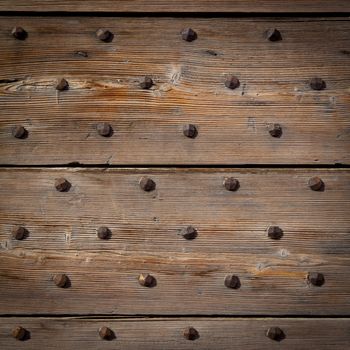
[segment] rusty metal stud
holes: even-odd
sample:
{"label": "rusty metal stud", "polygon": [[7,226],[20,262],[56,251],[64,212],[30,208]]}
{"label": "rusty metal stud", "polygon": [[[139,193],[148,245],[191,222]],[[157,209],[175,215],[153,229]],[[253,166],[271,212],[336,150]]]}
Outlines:
{"label": "rusty metal stud", "polygon": [[18,139],[23,139],[27,137],[28,133],[26,129],[22,126],[21,125],[17,125],[12,128],[12,133],[13,137],[17,138]]}
{"label": "rusty metal stud", "polygon": [[325,283],[325,279],[323,274],[322,273],[314,272],[309,272],[307,278],[308,282],[313,285],[316,286],[320,287],[321,286]]}
{"label": "rusty metal stud", "polygon": [[113,132],[112,126],[108,123],[102,122],[104,123],[98,123],[96,127],[96,129],[99,135],[104,137],[108,137],[112,136]]}
{"label": "rusty metal stud", "polygon": [[276,226],[269,226],[267,230],[268,237],[272,239],[277,240],[281,239],[283,235],[283,231],[280,227]]}
{"label": "rusty metal stud", "polygon": [[151,178],[144,176],[139,180],[139,184],[141,188],[141,189],[147,192],[149,192],[155,190],[156,186],[156,184]]}
{"label": "rusty metal stud", "polygon": [[238,78],[236,76],[232,75],[231,75],[227,77],[225,81],[225,86],[230,89],[235,89],[239,87],[240,86],[240,82]]}
{"label": "rusty metal stud", "polygon": [[17,26],[12,29],[11,33],[13,36],[15,38],[19,40],[25,40],[27,38],[28,34],[22,27],[17,27]]}
{"label": "rusty metal stud", "polygon": [[280,31],[275,28],[271,28],[267,30],[265,34],[266,34],[266,37],[268,40],[273,42],[282,40],[282,36],[280,32]]}
{"label": "rusty metal stud", "polygon": [[140,83],[140,87],[143,89],[150,89],[153,85],[154,84],[152,78],[148,76],[145,76]]}
{"label": "rusty metal stud", "polygon": [[278,327],[270,327],[266,332],[266,336],[271,339],[276,341],[280,341],[284,339],[285,337],[285,335],[282,329]]}
{"label": "rusty metal stud", "polygon": [[53,280],[56,286],[62,288],[63,288],[67,287],[69,283],[69,279],[67,275],[65,274],[56,274],[53,278]]}
{"label": "rusty metal stud", "polygon": [[195,125],[191,124],[187,124],[183,126],[183,132],[184,136],[188,137],[189,138],[193,138],[197,137],[198,133],[197,127]]}
{"label": "rusty metal stud", "polygon": [[111,232],[109,228],[105,226],[103,226],[98,228],[97,233],[98,238],[105,240],[110,238],[111,234]]}
{"label": "rusty metal stud", "polygon": [[186,41],[191,42],[197,39],[197,34],[194,30],[190,28],[185,28],[181,33],[182,39]]}
{"label": "rusty metal stud", "polygon": [[192,226],[188,226],[184,228],[183,228],[180,233],[185,239],[190,240],[194,239],[196,238],[198,233],[196,229]]}
{"label": "rusty metal stud", "polygon": [[227,288],[235,289],[239,289],[240,287],[241,286],[239,277],[235,275],[231,274],[226,276],[224,283]]}
{"label": "rusty metal stud", "polygon": [[57,191],[61,192],[65,192],[69,191],[69,190],[71,186],[70,182],[64,178],[57,178],[55,181],[55,187]]}
{"label": "rusty metal stud", "polygon": [[153,287],[155,285],[156,281],[156,280],[152,275],[148,274],[140,274],[138,280],[140,285],[146,287]]}
{"label": "rusty metal stud", "polygon": [[62,78],[58,80],[56,86],[56,90],[60,91],[64,91],[69,89],[69,84],[67,80],[63,78]]}
{"label": "rusty metal stud", "polygon": [[239,187],[239,181],[236,179],[232,177],[226,177],[223,182],[223,186],[229,191],[236,191]]}
{"label": "rusty metal stud", "polygon": [[314,90],[321,91],[319,90],[324,90],[326,87],[326,83],[321,78],[315,77],[310,80],[310,87]]}
{"label": "rusty metal stud", "polygon": [[96,34],[97,38],[104,42],[112,42],[114,38],[114,34],[110,31],[106,29],[101,28],[97,30]]}
{"label": "rusty metal stud", "polygon": [[28,231],[27,231],[25,227],[17,225],[13,227],[12,232],[12,237],[17,240],[23,240],[26,236]]}
{"label": "rusty metal stud", "polygon": [[268,130],[269,134],[273,137],[278,138],[282,136],[282,128],[280,124],[275,123],[273,124],[269,124],[268,126]]}
{"label": "rusty metal stud", "polygon": [[115,338],[115,334],[114,334],[113,330],[105,326],[102,326],[99,330],[99,335],[101,339],[106,340],[111,340]]}
{"label": "rusty metal stud", "polygon": [[324,188],[324,184],[322,180],[318,177],[313,177],[309,179],[308,184],[311,190],[316,191],[320,191]]}
{"label": "rusty metal stud", "polygon": [[195,340],[199,338],[199,333],[195,328],[190,326],[191,327],[187,327],[183,332],[184,337],[188,340],[194,341]]}
{"label": "rusty metal stud", "polygon": [[24,340],[26,338],[27,334],[27,330],[24,328],[20,326],[18,326],[12,330],[12,334],[13,338],[17,339],[18,340]]}

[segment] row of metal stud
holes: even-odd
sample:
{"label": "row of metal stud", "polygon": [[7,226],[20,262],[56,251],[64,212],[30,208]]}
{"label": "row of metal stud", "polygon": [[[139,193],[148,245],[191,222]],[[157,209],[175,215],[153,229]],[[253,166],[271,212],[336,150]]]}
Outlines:
{"label": "row of metal stud", "polygon": [[[31,332],[23,327],[22,326],[18,326],[13,329],[11,334],[15,339],[23,341],[31,339]],[[281,328],[277,327],[269,327],[265,332],[266,337],[270,338],[271,340],[280,341],[286,337],[284,332]],[[109,341],[117,339],[116,333],[110,328],[106,326],[102,326],[98,331],[98,334],[101,339]],[[200,338],[200,334],[196,328],[189,326],[183,330],[183,337],[188,340],[194,341]]]}
{"label": "row of metal stud", "polygon": [[[113,128],[111,124],[104,122],[100,122],[102,123],[97,123],[96,128],[97,133],[101,136],[106,137],[111,137],[114,132]],[[29,131],[22,125],[16,125],[11,128],[12,136],[18,139],[27,139],[29,135]],[[193,139],[198,136],[198,127],[193,124],[185,124],[183,127],[183,135],[189,138]],[[278,138],[282,136],[282,126],[277,123],[269,123],[267,126],[267,130],[272,137]]]}

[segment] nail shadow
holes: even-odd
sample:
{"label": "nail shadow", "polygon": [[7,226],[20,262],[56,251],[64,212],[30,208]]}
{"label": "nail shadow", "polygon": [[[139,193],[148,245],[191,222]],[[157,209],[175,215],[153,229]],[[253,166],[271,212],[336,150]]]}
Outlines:
{"label": "nail shadow", "polygon": [[67,277],[67,281],[63,287],[61,288],[66,289],[71,288],[72,284],[70,279],[71,278]]}
{"label": "nail shadow", "polygon": [[107,43],[108,43],[112,42],[114,38],[114,34],[112,33],[111,32],[105,40],[102,40]]}
{"label": "nail shadow", "polygon": [[31,335],[30,331],[26,330],[25,331],[24,337],[20,340],[25,341],[27,341],[31,339]]}
{"label": "nail shadow", "polygon": [[116,339],[117,338],[115,333],[112,329],[111,332],[111,333],[108,337],[104,338],[104,340],[111,341]]}

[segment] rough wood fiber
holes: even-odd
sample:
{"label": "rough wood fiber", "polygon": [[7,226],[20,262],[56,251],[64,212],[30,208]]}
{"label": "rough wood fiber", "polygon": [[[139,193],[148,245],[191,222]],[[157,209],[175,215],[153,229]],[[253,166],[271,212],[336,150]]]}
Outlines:
{"label": "rough wood fiber", "polygon": [[97,1],[89,0],[18,0],[14,2],[13,0],[0,0],[0,11],[60,11],[73,12],[82,11],[105,12],[146,12],[157,13],[171,12],[175,13],[188,12],[208,12],[263,13],[270,12],[281,13],[289,12],[293,13],[298,12],[314,13],[331,12],[350,12],[350,5],[348,0],[295,0],[291,1],[279,0],[196,0],[192,1],[178,0],[107,0],[101,0]]}
{"label": "rough wood fiber", "polygon": [[[306,315],[346,315],[350,314],[349,201],[350,180],[348,170],[292,169],[283,170],[173,169],[75,170],[53,169],[3,169],[1,173],[1,249],[0,309],[3,314],[76,314],[136,314],[267,315],[293,314]],[[29,235],[24,241],[15,242],[9,237],[11,228],[15,223],[28,227]],[[321,287],[309,286],[305,279],[309,271],[322,272],[327,282]],[[71,278],[71,288],[58,289],[51,280],[54,273],[65,273]],[[266,237],[266,227],[271,224],[278,225],[286,232],[280,241],[272,241]],[[158,186],[152,193],[143,192],[137,184],[143,174],[153,178]],[[152,273],[157,278],[157,286],[150,288],[141,287],[137,280],[139,273]],[[193,224],[198,230],[198,238],[188,242],[178,235],[180,228]],[[223,190],[222,183],[224,176],[235,176],[241,183],[237,193]],[[237,274],[241,280],[241,289],[227,290],[223,282],[227,273]],[[54,188],[54,179],[60,176],[66,177],[73,185],[68,193],[59,193]],[[320,176],[325,184],[325,192],[315,192],[308,189],[307,182],[310,176]],[[96,228],[107,224],[112,230],[112,239],[103,243],[96,238]]]}
{"label": "rough wood fiber", "polygon": [[[210,350],[214,349],[221,350],[232,349],[233,343],[235,349],[256,350],[288,349],[293,350],[327,350],[331,349],[342,350],[347,349],[350,341],[350,319],[307,319],[299,318],[295,319],[257,318],[248,319],[238,318],[156,318],[152,319],[138,318],[105,319],[51,318],[14,318],[0,318],[0,345],[7,350],[16,349],[38,350],[44,343],[47,350],[56,349],[76,349],[80,348],[88,350],[105,349],[156,350],[178,350],[193,349]],[[12,328],[21,325],[30,331],[30,339],[22,343],[10,337]],[[267,328],[278,326],[285,332],[286,337],[281,343],[270,340],[265,335]],[[98,329],[103,326],[109,326],[115,333],[116,339],[109,341],[104,341],[98,338]],[[199,338],[194,341],[188,341],[183,336],[183,330],[189,326],[195,327],[199,333]]]}
{"label": "rough wood fiber", "polygon": [[[169,315],[339,315],[350,315],[350,279],[349,274],[350,260],[349,256],[312,254],[304,255],[300,254],[284,257],[265,254],[254,255],[247,253],[222,254],[178,253],[145,253],[113,251],[56,251],[28,250],[18,248],[1,252],[0,309],[2,314],[23,315],[48,314],[68,314]],[[320,287],[309,285],[306,280],[308,271],[324,273],[326,283]],[[157,279],[157,286],[150,288],[142,287],[138,282],[139,273],[149,273]],[[70,288],[59,288],[53,282],[53,274],[64,273],[70,278]],[[227,274],[235,274],[239,276],[241,285],[239,289],[230,289],[224,286],[224,280]]]}
{"label": "rough wood fiber", "polygon": [[[213,18],[209,19],[181,18],[59,18],[7,17],[0,21],[0,70],[1,74],[0,95],[1,110],[0,133],[0,163],[5,164],[64,164],[69,162],[123,164],[318,164],[350,163],[349,69],[350,25],[349,19],[263,18]],[[94,32],[101,27],[109,28],[116,36],[112,43],[98,42]],[[102,121],[111,123],[115,133],[109,139],[96,134],[96,124]],[[263,33],[269,27],[278,27],[284,40],[274,43],[264,40]],[[309,89],[308,80],[316,75],[326,80],[327,89],[319,92]],[[29,130],[28,139],[19,140],[12,137],[11,128],[16,124],[22,124]],[[181,40],[180,30],[190,26],[198,32],[198,39],[190,43]],[[9,33],[15,25],[22,26],[30,33],[26,41],[15,40]],[[239,77],[242,85],[234,91],[224,87],[225,76],[232,73]],[[187,139],[182,133],[182,126],[188,123],[196,124],[199,132],[197,139]],[[284,132],[281,138],[272,138],[267,131],[268,123],[280,123]],[[70,90],[58,93],[54,87],[56,79],[63,76],[69,81]],[[152,76],[156,85],[149,90],[142,90],[139,86],[140,79],[146,75]],[[75,51],[87,51],[88,57],[76,56]]]}
{"label": "rough wood fiber", "polygon": [[[328,254],[346,255],[350,254],[350,170],[288,169],[129,169],[1,169],[0,174],[1,215],[0,220],[0,240],[2,249],[9,250],[14,248],[56,250],[107,250],[176,253],[230,253],[260,254],[280,257]],[[11,238],[11,230],[14,225],[24,225],[30,233],[26,240],[18,241]],[[156,182],[156,190],[148,193],[141,190],[137,181],[145,174]],[[269,225],[279,225],[284,231],[283,238],[277,242],[267,237],[266,230]],[[308,187],[308,179],[314,176],[320,176],[325,184],[325,192],[311,191]],[[68,193],[57,192],[53,184],[58,177],[64,177],[73,185]],[[198,237],[191,241],[184,240],[179,233],[188,224],[198,229]],[[224,177],[233,177],[239,180],[240,188],[235,192],[227,191],[223,186]],[[113,233],[108,241],[98,239],[96,233],[99,226],[108,226]]]}

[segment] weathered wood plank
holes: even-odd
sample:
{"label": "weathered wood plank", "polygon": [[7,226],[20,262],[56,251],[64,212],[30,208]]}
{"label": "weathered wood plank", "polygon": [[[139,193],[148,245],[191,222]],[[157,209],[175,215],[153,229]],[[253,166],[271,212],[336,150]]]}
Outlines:
{"label": "weathered wood plank", "polygon": [[[132,315],[299,315],[350,315],[350,278],[349,274],[350,260],[349,256],[312,254],[285,256],[239,253],[206,254],[194,253],[156,253],[97,251],[53,251],[26,250],[19,248],[9,251],[2,251],[0,255],[1,276],[0,285],[0,309],[2,314],[99,314]],[[325,283],[321,286],[314,286],[308,283],[306,278],[309,272],[323,273]],[[156,279],[156,286],[149,288],[139,285],[138,278],[140,274],[150,274]],[[240,278],[240,289],[231,289],[226,287],[223,282],[228,274],[234,274]],[[58,288],[52,280],[56,274],[66,274],[69,279],[68,288]]]}
{"label": "weathered wood plank", "polygon": [[[150,349],[154,350],[175,349],[227,350],[232,348],[232,343],[237,348],[252,350],[258,349],[265,350],[277,349],[322,350],[337,349],[342,350],[347,349],[350,341],[350,322],[348,318],[332,319],[307,319],[299,318],[295,319],[261,318],[248,319],[240,318],[160,318],[146,319],[142,318],[100,319],[54,318],[0,318],[0,344],[5,349],[41,349],[43,345],[48,349],[73,349],[82,348],[87,350],[104,349]],[[267,328],[279,326],[285,334],[285,338],[280,343],[269,339],[265,335]],[[30,339],[23,342],[13,339],[11,335],[12,329],[20,325],[30,332]],[[114,331],[115,339],[108,341],[100,340],[98,333],[99,327],[107,326]],[[183,335],[184,329],[190,326],[196,328],[200,337],[193,341],[186,340]]]}
{"label": "weathered wood plank", "polygon": [[[4,164],[61,164],[72,162],[95,164],[223,164],[272,163],[277,164],[308,163],[319,164],[350,163],[349,78],[350,20],[299,19],[251,19],[219,18],[215,19],[171,18],[52,18],[12,17],[2,19],[0,26],[0,67],[2,83],[0,87],[1,118],[0,125],[0,162]],[[100,27],[107,27],[116,35],[112,43],[103,43],[96,39],[95,32]],[[100,137],[95,130],[97,122],[109,122],[115,131],[111,138]],[[279,28],[284,39],[279,42],[268,42],[262,35],[270,26]],[[313,92],[308,85],[309,79],[318,75],[326,81],[327,90]],[[25,41],[15,40],[9,33],[15,25],[22,25],[30,34]],[[13,125],[22,124],[30,132],[26,140],[15,139],[11,133]],[[190,43],[183,41],[179,33],[185,27],[191,27],[197,31],[198,39]],[[239,77],[241,84],[237,90],[229,90],[224,85],[225,76],[232,73]],[[194,123],[198,129],[198,136],[194,139],[186,138],[182,132],[183,124]],[[279,138],[271,137],[267,129],[269,123],[280,123],[284,134]],[[64,76],[70,85],[69,91],[57,92],[54,87],[56,78]],[[144,75],[150,75],[156,84],[149,90],[142,90],[138,85]],[[88,57],[74,55],[76,51],[85,51]]]}
{"label": "weathered wood plank", "polygon": [[[77,250],[107,250],[153,252],[236,253],[259,254],[281,257],[291,255],[325,254],[350,255],[350,170],[343,169],[139,169],[0,169],[1,204],[0,241],[2,249],[23,248]],[[11,231],[14,225],[24,225],[30,233],[26,239],[19,241],[12,238]],[[65,177],[72,185],[70,191],[62,194],[54,189],[55,178]],[[138,179],[146,175],[156,182],[156,189],[148,193],[141,190]],[[325,184],[325,192],[311,191],[308,186],[308,179],[318,175]],[[266,228],[271,225],[279,226],[285,231],[281,240],[272,240],[267,237]],[[179,233],[187,225],[193,225],[199,233],[195,240],[187,241]],[[240,186],[236,192],[227,191],[222,184],[225,177],[233,177],[239,180]],[[99,226],[108,226],[112,232],[110,239],[105,241],[98,238],[96,234]]]}
{"label": "weathered wood plank", "polygon": [[0,0],[0,11],[60,11],[73,12],[82,11],[105,12],[154,12],[158,13],[171,12],[181,13],[182,12],[210,12],[259,13],[274,12],[278,13],[289,12],[293,13],[298,12],[314,13],[331,12],[350,12],[350,6],[347,0],[297,0],[292,1],[278,0],[199,0],[192,1],[178,0],[99,0],[98,2],[91,0],[18,0],[14,2],[11,0]]}
{"label": "weathered wood plank", "polygon": [[[3,314],[65,313],[110,314],[237,314],[287,314],[344,315],[350,313],[349,196],[350,183],[348,170],[292,169],[279,170],[177,169],[70,170],[56,169],[3,169],[1,173],[1,231],[2,239],[0,259],[1,272],[0,287],[0,309]],[[26,225],[30,233],[26,239],[16,242],[8,236],[14,224]],[[306,280],[307,272],[319,272],[324,274],[326,282],[322,287],[310,286]],[[140,273],[149,272],[158,280],[154,289],[140,286],[137,279]],[[156,183],[156,190],[146,193],[139,188],[138,181],[142,175],[149,175]],[[71,281],[71,287],[66,289],[57,288],[52,281],[53,274],[66,273]],[[54,179],[61,175],[73,184],[68,193],[58,193],[54,187]],[[242,286],[235,291],[224,287],[225,276],[231,272],[239,276]],[[266,227],[272,224],[280,226],[284,231],[283,237],[277,241],[266,238]],[[308,178],[319,175],[326,185],[323,192],[311,191],[307,185]],[[189,242],[179,235],[179,229],[191,224],[198,229],[198,236]],[[223,190],[222,181],[225,176],[233,176],[241,182],[237,192]],[[112,229],[112,239],[101,242],[96,236],[96,228],[105,224]]]}

